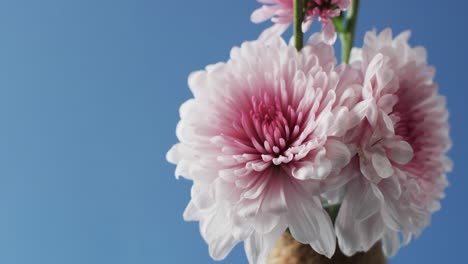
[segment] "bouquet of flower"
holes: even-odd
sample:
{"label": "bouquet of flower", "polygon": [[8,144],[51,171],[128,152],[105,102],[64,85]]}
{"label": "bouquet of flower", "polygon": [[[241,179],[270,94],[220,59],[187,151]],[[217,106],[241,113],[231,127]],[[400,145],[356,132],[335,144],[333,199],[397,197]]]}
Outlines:
{"label": "bouquet of flower", "polygon": [[[435,71],[427,62],[425,49],[408,45],[409,31],[393,37],[390,28],[378,33],[372,31],[365,34],[363,48],[353,48],[359,0],[257,0],[264,5],[253,12],[251,19],[255,24],[270,19],[275,24],[262,33],[258,39],[233,48],[228,61],[211,65],[190,75],[188,82],[194,97],[181,105],[177,136],[180,141],[167,153],[167,159],[176,165],[176,175],[193,181],[190,201],[183,216],[186,221],[199,221],[201,234],[209,246],[209,253],[216,260],[222,260],[238,242],[244,241],[246,254],[250,263],[283,263],[273,259],[279,255],[271,254],[281,237],[286,237],[329,259],[338,254],[351,256],[380,246],[386,256],[393,255],[429,224],[432,213],[438,210],[447,185],[446,174],[453,167],[446,154],[451,145],[445,99],[438,94],[438,86],[433,80]],[[314,33],[305,43],[302,37],[316,18],[322,25],[322,32]],[[338,65],[333,46],[339,36],[342,47],[342,63]],[[292,23],[294,36],[288,44],[281,36]]]}

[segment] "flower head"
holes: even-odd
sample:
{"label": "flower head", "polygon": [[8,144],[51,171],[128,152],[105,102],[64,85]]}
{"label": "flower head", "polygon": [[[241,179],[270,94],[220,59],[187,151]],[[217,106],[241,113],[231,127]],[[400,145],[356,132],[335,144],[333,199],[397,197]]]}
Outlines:
{"label": "flower head", "polygon": [[[350,0],[311,0],[309,1],[305,1],[305,16],[302,26],[303,32],[307,32],[309,29],[314,19],[317,18],[322,24],[322,29],[324,33],[324,40],[331,44],[335,42],[336,38],[336,34],[334,26],[331,20],[334,17],[339,16],[341,12],[346,10],[350,4]],[[264,39],[283,34],[293,21],[294,15],[293,17],[294,0],[257,0],[265,5],[259,8],[252,13],[251,18],[252,22],[256,23],[260,23],[270,19],[275,25],[264,31],[260,38]]]}
{"label": "flower head", "polygon": [[181,119],[176,130],[180,142],[168,152],[168,160],[178,165],[175,173],[193,181],[192,198],[184,215],[185,219],[199,221],[202,235],[209,245],[211,256],[216,259],[223,259],[235,244],[244,240],[247,254],[251,263],[263,263],[280,235],[288,228],[296,240],[312,246],[316,251],[328,256],[334,254],[336,241],[332,223],[321,203],[322,181],[338,173],[350,161],[351,153],[347,146],[338,140],[349,128],[349,113],[347,105],[355,98],[355,91],[347,88],[352,80],[347,80],[348,75],[334,70],[336,62],[332,47],[315,35],[300,52],[277,37],[267,44],[261,41],[247,42],[240,47],[232,50],[229,62],[208,66],[205,70],[193,73],[189,79],[189,85],[195,97],[182,104],[180,111]]}
{"label": "flower head", "polygon": [[352,67],[360,72],[363,86],[361,100],[353,110],[362,121],[346,135],[348,142],[356,149],[357,155],[349,165],[359,169],[355,171],[354,179],[347,185],[342,205],[336,223],[336,231],[341,249],[346,254],[351,255],[359,251],[366,251],[377,241],[382,240],[385,254],[394,255],[400,246],[400,233],[404,243],[408,243],[413,235],[418,235],[429,223],[431,214],[440,207],[439,201],[447,184],[445,174],[452,168],[446,153],[451,145],[448,132],[448,115],[444,99],[437,94],[438,88],[433,81],[434,69],[427,64],[424,48],[412,48],[407,41],[410,33],[405,32],[393,39],[391,31],[387,29],[378,35],[374,32],[366,33],[363,49],[354,49],[351,57]]}

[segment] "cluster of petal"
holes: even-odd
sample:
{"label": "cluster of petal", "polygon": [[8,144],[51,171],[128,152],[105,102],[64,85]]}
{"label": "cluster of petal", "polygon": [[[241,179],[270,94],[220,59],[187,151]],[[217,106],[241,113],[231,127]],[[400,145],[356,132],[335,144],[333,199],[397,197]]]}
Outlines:
{"label": "cluster of petal", "polygon": [[[369,250],[377,241],[381,241],[386,255],[394,255],[402,244],[406,244],[429,224],[432,213],[438,210],[447,185],[446,174],[453,167],[446,154],[450,147],[448,116],[444,98],[438,95],[438,87],[433,80],[435,71],[427,62],[425,49],[408,45],[409,32],[405,32],[393,38],[391,30],[387,29],[380,33],[367,32],[363,47],[352,51],[350,65],[337,66],[333,48],[322,34],[314,34],[300,53],[278,36],[245,43],[240,47],[232,49],[228,62],[208,66],[205,70],[193,73],[189,78],[189,85],[194,97],[183,104],[180,109],[181,119],[177,127],[178,143],[168,152],[167,159],[177,165],[176,174],[193,181],[191,199],[184,213],[184,220],[199,222],[201,234],[208,244],[211,256],[215,259],[222,259],[242,240],[250,263],[265,263],[269,253],[282,233],[288,228],[296,240],[329,257],[333,256],[337,239],[341,251],[347,255]],[[342,204],[334,226],[323,206]],[[271,4],[276,1],[266,0],[262,3]],[[285,7],[289,1],[280,1]]]}
{"label": "cluster of petal", "polygon": [[237,243],[244,241],[245,249],[250,263],[265,263],[269,252],[283,232],[288,228],[295,239],[314,248],[318,252],[329,257],[333,255],[336,245],[336,237],[331,219],[323,208],[321,198],[323,182],[329,179],[333,186],[342,186],[341,177],[337,177],[340,170],[350,162],[352,151],[339,140],[351,126],[349,106],[355,105],[359,92],[358,79],[345,70],[336,71],[336,60],[332,46],[324,42],[321,35],[315,34],[300,52],[279,37],[273,39],[267,43],[261,41],[245,42],[241,47],[232,49],[230,58],[227,62],[208,66],[205,70],[193,73],[189,78],[189,85],[194,97],[183,104],[180,109],[181,119],[177,127],[178,143],[168,152],[167,157],[170,162],[177,164],[176,176],[182,176],[193,181],[191,200],[184,214],[186,220],[199,221],[202,236],[208,242],[211,257],[222,260]]}
{"label": "cluster of petal", "polygon": [[[339,16],[341,12],[346,10],[350,4],[350,0],[312,0],[304,2],[306,3],[305,10],[306,10],[302,28],[303,32],[307,32],[316,17],[321,23],[325,41],[332,44],[336,41],[336,34],[334,26],[331,20],[334,17]],[[251,16],[252,23],[260,23],[270,19],[274,24],[273,26],[263,32],[259,39],[267,39],[273,36],[282,35],[293,22],[293,16],[294,0],[257,0],[264,5],[253,12]]]}
{"label": "cluster of petal", "polygon": [[344,189],[344,196],[335,227],[341,250],[348,255],[367,250],[378,241],[382,240],[384,252],[390,256],[396,253],[402,243],[407,244],[413,235],[418,235],[429,223],[431,214],[440,208],[439,202],[447,185],[446,174],[451,168],[451,163],[446,154],[451,145],[449,137],[448,115],[444,98],[438,95],[438,87],[433,81],[434,69],[427,64],[425,50],[420,47],[413,48],[408,44],[409,32],[405,32],[393,39],[391,30],[387,29],[378,35],[374,32],[368,32],[365,37],[363,49],[353,49],[351,57],[351,66],[362,79],[362,90],[361,99],[352,110],[360,122],[345,135],[346,143],[352,145],[357,154],[350,163],[353,178]]}

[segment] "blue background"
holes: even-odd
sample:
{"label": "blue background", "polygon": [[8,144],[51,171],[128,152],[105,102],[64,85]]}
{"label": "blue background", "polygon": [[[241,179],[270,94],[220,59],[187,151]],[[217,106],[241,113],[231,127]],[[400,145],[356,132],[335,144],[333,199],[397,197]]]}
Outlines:
{"label": "blue background", "polygon": [[[238,1],[205,0],[201,1],[102,0],[2,0],[0,4],[0,263],[12,264],[193,263],[211,263],[206,246],[199,234],[197,223],[183,223],[182,212],[189,199],[190,182],[173,178],[175,167],[165,162],[165,153],[176,141],[175,132],[179,105],[191,96],[186,81],[188,74],[209,64],[227,59],[231,47],[255,38],[268,24],[254,25],[249,22],[250,13],[259,6],[254,0]],[[441,211],[435,214],[431,227],[393,258],[390,263],[460,263],[459,256],[465,254],[468,214],[466,210],[467,162],[468,131],[467,116],[468,77],[466,70],[468,40],[466,34],[468,4],[464,1],[425,1],[421,0],[369,1],[362,0],[356,43],[361,45],[364,32],[373,28],[380,30],[390,25],[397,33],[409,28],[413,31],[412,43],[427,46],[430,63],[437,66],[441,93],[448,97],[454,145],[451,155],[455,163],[455,170],[450,175],[451,184]],[[224,263],[247,263],[241,244],[229,256]]]}

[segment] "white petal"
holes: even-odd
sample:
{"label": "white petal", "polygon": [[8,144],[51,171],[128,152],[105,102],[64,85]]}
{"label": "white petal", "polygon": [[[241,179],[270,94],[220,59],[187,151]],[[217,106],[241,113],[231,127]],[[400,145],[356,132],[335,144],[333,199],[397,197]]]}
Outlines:
{"label": "white petal", "polygon": [[356,104],[352,110],[352,113],[356,116],[359,121],[363,119],[366,116],[368,109],[370,101],[368,100],[364,101],[362,101]]}
{"label": "white petal", "polygon": [[256,215],[253,222],[253,227],[256,232],[262,234],[270,233],[279,223],[280,219],[280,216],[278,215],[262,212]]}
{"label": "white petal", "polygon": [[273,11],[269,6],[265,6],[265,5],[260,8],[256,9],[251,15],[251,21],[254,23],[261,23],[271,18],[274,13],[274,9]]}
{"label": "white petal", "polygon": [[212,210],[211,214],[204,214],[205,218],[200,223],[200,231],[203,237],[208,244],[209,248],[209,253],[212,258],[216,260],[223,260],[232,249],[239,241],[234,238],[231,233],[232,226],[227,213],[221,205],[219,207]]}
{"label": "white petal", "polygon": [[202,215],[200,211],[193,203],[194,202],[189,202],[183,214],[183,219],[186,221],[198,221],[200,220]]}
{"label": "white petal", "polygon": [[329,175],[333,168],[333,164],[328,160],[323,160],[318,162],[319,165],[317,167],[316,172],[313,177],[310,178],[312,179],[322,180],[324,179]]}
{"label": "white petal", "polygon": [[275,245],[277,241],[286,229],[286,224],[279,224],[271,233],[265,234],[253,233],[250,237],[245,240],[244,245],[246,254],[250,264],[265,264],[269,255],[271,250]]}
{"label": "white petal", "polygon": [[392,165],[386,156],[380,153],[374,153],[372,156],[372,163],[378,175],[383,178],[387,178],[393,175],[394,171]]}
{"label": "white petal", "polygon": [[351,153],[349,149],[346,145],[339,141],[337,140],[331,139],[329,140],[328,140],[326,144],[327,158],[329,158],[334,169],[338,170],[346,166],[350,161],[351,157]]}
{"label": "white petal", "polygon": [[403,165],[411,161],[413,157],[413,150],[410,144],[409,144],[405,141],[398,141],[389,146],[390,147],[387,151],[387,153],[390,159],[395,162],[399,164]]}
{"label": "white petal", "polygon": [[206,71],[197,71],[191,73],[188,78],[188,83],[189,87],[194,95],[195,98],[206,96],[209,91],[207,91],[209,86],[207,84],[208,80],[207,79],[207,75],[208,75]]}
{"label": "white petal", "polygon": [[385,224],[384,226],[381,215],[377,214],[361,222],[362,241],[361,247],[361,251],[367,251],[376,243],[380,240],[381,240],[384,230]]}
{"label": "white petal", "polygon": [[166,160],[169,162],[173,164],[177,164],[180,160],[181,159],[181,155],[179,153],[180,144],[175,144],[177,145],[172,146],[170,150],[167,152],[166,156]]}
{"label": "white petal", "polygon": [[175,175],[176,179],[179,179],[180,176],[184,177],[188,179],[192,179],[189,175],[189,171],[191,162],[187,160],[183,159],[182,159],[178,161],[177,166],[175,171]]}
{"label": "white petal", "polygon": [[367,118],[371,126],[375,126],[377,122],[378,116],[378,109],[374,99],[372,99],[371,101],[370,99],[369,107],[367,113]]}
{"label": "white petal", "polygon": [[303,21],[302,26],[301,25],[302,31],[303,33],[307,32],[310,28],[312,24],[313,20],[312,19],[308,19],[308,20]]}
{"label": "white petal", "polygon": [[360,251],[366,251],[378,241],[383,233],[384,227],[383,222],[379,213],[374,214],[362,221],[356,220],[352,220],[355,213],[354,211],[359,208],[361,196],[360,191],[364,182],[360,183],[361,179],[356,179],[350,182],[338,215],[335,224],[335,228],[340,248],[344,254],[350,256]]}
{"label": "white petal", "polygon": [[382,54],[380,53],[373,57],[368,66],[365,75],[364,86],[362,91],[364,99],[366,99],[370,100],[374,98],[375,88],[373,84],[372,80],[380,69],[381,69],[384,62],[384,58]]}
{"label": "white petal", "polygon": [[229,253],[238,242],[232,235],[228,234],[224,235],[226,236],[221,236],[217,239],[211,241],[209,245],[209,253],[211,257],[215,260],[223,260]]}
{"label": "white petal", "polygon": [[[370,184],[362,185],[361,190],[347,190],[349,191],[353,191],[358,193],[360,197],[357,206],[356,204],[356,209],[357,209],[354,213],[354,217],[357,221],[361,221],[366,219],[378,212],[381,206],[380,200],[375,196]],[[354,220],[349,220],[352,221]]]}
{"label": "white petal", "polygon": [[393,135],[395,133],[394,128],[393,122],[392,121],[388,115],[381,110],[380,113],[381,119],[379,120],[381,125],[381,128],[385,128],[384,132],[386,133],[384,134],[389,134]]}
{"label": "white petal", "polygon": [[210,191],[210,186],[205,185],[201,184],[196,184],[198,185],[193,185],[191,191],[191,196],[192,200],[191,201],[197,208],[202,210],[205,209],[211,208],[215,203],[212,193]]}
{"label": "white petal", "polygon": [[357,125],[357,118],[355,118],[355,113],[351,114],[346,107],[342,107],[334,114],[335,118],[330,128],[329,129],[329,134],[334,136],[336,137],[340,137],[344,135],[349,129],[349,128],[353,127]]}
{"label": "white petal", "polygon": [[304,244],[309,244],[319,253],[331,257],[335,251],[336,243],[333,226],[329,217],[325,210],[322,207],[319,199],[315,198],[311,200],[297,197],[288,197],[288,219],[288,223],[292,236],[298,241]]}
{"label": "white petal", "polygon": [[214,190],[214,196],[218,199],[226,201],[229,201],[233,203],[238,202],[241,197],[241,190],[237,188],[236,187],[234,183],[226,181],[221,178],[219,178],[215,180],[213,184],[215,185]]}
{"label": "white petal", "polygon": [[383,180],[378,184],[379,190],[384,193],[387,198],[392,198],[396,200],[399,199],[402,192],[401,186],[399,181],[398,181],[397,177],[391,177]]}
{"label": "white petal", "polygon": [[399,237],[397,232],[391,231],[386,231],[383,237],[382,241],[382,245],[385,256],[390,257],[394,256],[400,247],[400,242]]}
{"label": "white petal", "polygon": [[216,170],[202,166],[205,165],[201,162],[197,163],[191,162],[188,172],[188,178],[192,179],[196,182],[202,183],[207,185],[212,183],[217,179],[218,179],[219,172]]}
{"label": "white petal", "polygon": [[268,171],[266,171],[264,176],[256,175],[257,179],[254,180],[256,181],[252,181],[254,184],[249,185],[247,190],[244,192],[243,197],[249,199],[256,199],[263,194],[264,191],[272,177],[269,177],[273,175]]}
{"label": "white petal", "polygon": [[296,240],[304,244],[308,244],[319,238],[319,228],[317,220],[315,215],[322,213],[320,210],[317,210],[317,206],[310,206],[310,201],[304,201],[299,200],[288,202],[288,210],[289,208],[288,221],[289,227],[292,235]]}
{"label": "white petal", "polygon": [[283,180],[285,175],[271,175],[276,178],[271,180],[268,186],[268,189],[263,200],[261,207],[261,211],[267,213],[272,213],[278,215],[287,212],[287,206],[284,188],[284,184]]}
{"label": "white petal", "polygon": [[372,163],[373,162],[369,162],[368,155],[367,156],[363,156],[359,158],[360,166],[360,170],[363,175],[369,180],[372,181],[377,178],[379,177]]}
{"label": "white petal", "polygon": [[[346,255],[352,255],[352,253],[358,251],[360,243],[359,221],[352,221],[354,213],[353,210],[353,205],[357,204],[358,200],[356,195],[351,192],[346,192],[345,196],[342,203],[335,223],[335,230],[341,251]],[[349,183],[349,186],[355,185],[357,180],[357,179]]]}
{"label": "white petal", "polygon": [[384,205],[385,205],[381,211],[383,221],[385,222],[386,226],[394,231],[397,231],[402,230],[401,220],[403,219],[398,212],[396,207],[395,206],[392,201],[386,201]]}
{"label": "white petal", "polygon": [[302,161],[300,162],[296,162],[295,165],[301,166],[297,169],[298,168],[293,168],[292,171],[292,176],[300,180],[313,179],[311,178],[315,175],[314,170],[314,164],[311,162]]}
{"label": "white petal", "polygon": [[256,216],[260,209],[261,204],[262,200],[260,199],[256,199],[254,200],[243,200],[238,204],[237,208],[237,212],[241,217],[248,218],[252,218]]}
{"label": "white petal", "polygon": [[338,173],[334,173],[330,175],[322,185],[322,187],[323,185],[325,190],[329,190],[344,189],[343,187],[349,182],[357,177],[361,176],[356,160],[354,160],[350,163]]}
{"label": "white petal", "polygon": [[323,37],[326,43],[330,45],[332,45],[335,43],[337,36],[334,26],[332,22],[328,22],[326,23],[322,23],[322,27]]}
{"label": "white petal", "polygon": [[387,114],[391,112],[394,106],[398,101],[398,97],[396,95],[392,94],[385,94],[379,99],[378,103],[378,107],[385,113],[387,113]]}
{"label": "white petal", "polygon": [[336,248],[336,237],[333,225],[330,218],[324,210],[323,213],[316,215],[319,227],[320,235],[316,241],[310,243],[311,247],[315,250],[320,254],[327,256],[329,258],[331,258],[335,252]]}

